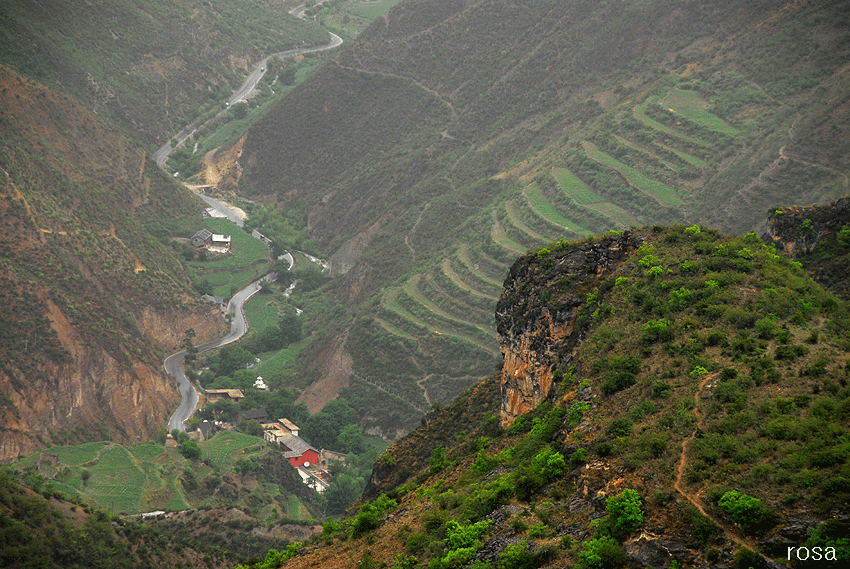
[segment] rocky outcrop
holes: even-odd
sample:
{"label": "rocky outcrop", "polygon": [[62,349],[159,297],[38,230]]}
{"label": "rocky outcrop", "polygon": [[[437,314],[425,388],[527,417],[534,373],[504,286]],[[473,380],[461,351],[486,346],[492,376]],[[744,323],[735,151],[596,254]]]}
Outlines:
{"label": "rocky outcrop", "polygon": [[850,278],[847,273],[847,265],[850,260],[850,244],[840,238],[842,229],[850,226],[850,198],[843,198],[831,204],[823,206],[775,208],[768,218],[768,229],[762,237],[764,241],[775,244],[777,250],[802,263],[816,281],[833,292],[846,300],[850,300]]}
{"label": "rocky outcrop", "polygon": [[[45,361],[29,375],[8,368],[0,372],[0,385],[10,404],[0,408],[0,463],[43,449],[46,443],[57,444],[102,438],[108,438],[125,444],[154,439],[158,430],[166,426],[169,416],[179,403],[179,394],[173,379],[166,374],[161,361],[154,355],[129,360],[111,352],[101,346],[88,342],[55,305],[50,303],[50,323],[68,357],[62,362]],[[140,328],[148,337],[157,338],[160,347],[168,351],[178,351],[186,329],[193,328],[197,331],[196,343],[204,343],[221,336],[225,332],[224,319],[212,313],[176,313],[168,316],[148,309],[141,319]]]}
{"label": "rocky outcrop", "polygon": [[797,258],[814,252],[821,243],[827,240],[833,241],[844,226],[850,225],[850,198],[843,198],[829,205],[805,207],[794,206],[774,209],[768,219],[768,228],[763,238],[766,242],[776,244],[778,250],[782,251],[791,258]]}
{"label": "rocky outcrop", "polygon": [[582,335],[582,320],[590,315],[591,310],[584,310],[588,294],[613,275],[643,241],[624,231],[591,243],[569,244],[562,242],[553,245],[554,250],[544,249],[520,257],[513,265],[504,283],[503,292],[496,309],[496,322],[501,351],[504,359],[501,375],[501,392],[502,396],[501,423],[505,427],[518,416],[532,409],[551,394],[558,378],[573,365],[572,354]]}
{"label": "rocky outcrop", "polygon": [[0,153],[7,157],[0,174],[0,216],[5,226],[0,238],[0,417],[0,463],[48,446],[107,439],[130,443],[154,439],[180,401],[176,385],[163,368],[162,357],[179,350],[187,329],[195,329],[197,344],[221,337],[227,329],[219,308],[200,301],[190,287],[190,279],[177,258],[147,228],[169,232],[158,221],[202,211],[196,200],[156,167],[143,150],[71,99],[0,65],[0,118],[5,134],[0,140]]}

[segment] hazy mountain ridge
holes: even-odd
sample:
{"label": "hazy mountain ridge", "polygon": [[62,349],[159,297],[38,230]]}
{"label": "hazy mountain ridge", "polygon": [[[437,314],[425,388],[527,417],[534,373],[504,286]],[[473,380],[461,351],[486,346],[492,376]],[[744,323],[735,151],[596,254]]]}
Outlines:
{"label": "hazy mountain ridge", "polygon": [[189,0],[183,2],[120,0],[96,3],[60,0],[48,3],[8,2],[0,11],[0,37],[4,38],[0,58],[3,63],[53,88],[67,93],[135,140],[160,145],[200,114],[223,108],[224,101],[262,58],[306,43],[319,44],[327,41],[327,33],[315,24],[297,20],[290,16],[283,2],[277,0],[212,2]]}

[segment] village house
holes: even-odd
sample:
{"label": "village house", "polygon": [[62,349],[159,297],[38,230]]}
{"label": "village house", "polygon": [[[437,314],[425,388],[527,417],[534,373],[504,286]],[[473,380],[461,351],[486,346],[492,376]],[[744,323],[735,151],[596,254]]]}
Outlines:
{"label": "village house", "polygon": [[238,403],[245,397],[242,391],[238,389],[208,389],[206,392],[207,403],[214,403],[222,399],[226,399]]}
{"label": "village house", "polygon": [[319,493],[323,492],[329,487],[330,475],[327,471],[327,465],[331,462],[340,461],[344,462],[346,457],[344,454],[326,450],[318,450],[298,436],[299,427],[285,417],[274,422],[262,424],[265,439],[273,443],[277,443],[280,450],[298,472],[303,482]]}
{"label": "village house", "polygon": [[229,252],[231,248],[231,236],[229,235],[213,234],[210,242],[206,247],[208,251],[223,254]]}
{"label": "village house", "polygon": [[302,466],[306,467],[317,464],[319,457],[319,451],[317,450],[308,443],[299,437],[291,434],[286,434],[278,440],[280,449],[293,466],[298,467]]}
{"label": "village house", "polygon": [[190,239],[192,245],[197,248],[205,247],[211,240],[212,236],[212,232],[206,229],[201,229],[194,234]]}
{"label": "village house", "polygon": [[202,229],[193,234],[190,240],[191,244],[197,248],[204,248],[210,252],[219,253],[226,253],[230,251],[231,247],[231,236],[227,235],[215,234],[206,229]]}
{"label": "village house", "polygon": [[239,425],[244,422],[255,420],[262,425],[268,422],[268,415],[266,410],[262,408],[258,409],[240,411],[237,414],[235,424]]}

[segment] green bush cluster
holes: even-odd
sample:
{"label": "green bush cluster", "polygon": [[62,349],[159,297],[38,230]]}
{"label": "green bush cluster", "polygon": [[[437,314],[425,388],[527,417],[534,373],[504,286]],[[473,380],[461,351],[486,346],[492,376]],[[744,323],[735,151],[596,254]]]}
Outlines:
{"label": "green bush cluster", "polygon": [[762,504],[761,500],[734,490],[730,490],[723,495],[718,502],[718,506],[738,524],[747,535],[758,535],[764,533],[776,523],[776,515]]}

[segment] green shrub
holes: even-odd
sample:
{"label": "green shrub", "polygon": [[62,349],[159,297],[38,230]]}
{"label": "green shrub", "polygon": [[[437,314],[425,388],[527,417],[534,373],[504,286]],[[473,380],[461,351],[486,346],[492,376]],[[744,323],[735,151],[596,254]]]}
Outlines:
{"label": "green shrub", "polygon": [[632,373],[627,371],[623,371],[605,380],[600,387],[601,391],[606,395],[613,395],[613,394],[633,386],[637,381],[635,375]]}
{"label": "green shrub", "polygon": [[579,448],[572,454],[569,460],[569,464],[570,468],[575,468],[587,461],[587,451],[583,448]]}
{"label": "green shrub", "polygon": [[665,319],[658,319],[660,320],[649,321],[642,329],[641,342],[646,345],[657,343],[661,342],[661,343],[670,341],[673,336],[672,330]]}
{"label": "green shrub", "polygon": [[549,531],[549,527],[543,522],[538,523],[533,525],[528,528],[528,533],[529,537],[534,538],[541,538],[547,535]]}
{"label": "green shrub", "polygon": [[770,339],[774,337],[774,332],[778,325],[779,319],[775,314],[769,313],[762,318],[755,321],[755,330],[758,337],[764,339]]}
{"label": "green shrub", "polygon": [[368,532],[378,528],[380,526],[377,510],[372,504],[364,504],[355,519],[352,525],[352,538],[357,538]]}
{"label": "green shrub", "polygon": [[671,397],[672,393],[672,387],[668,384],[664,382],[658,382],[654,383],[651,389],[651,397],[658,399],[666,399]]}
{"label": "green shrub", "polygon": [[499,554],[499,569],[534,569],[539,566],[535,557],[529,549],[526,541],[518,544],[506,546],[503,552]]}
{"label": "green shrub", "polygon": [[[840,520],[836,518],[832,518],[822,523],[811,533],[804,546],[810,549],[814,547],[820,547],[824,549],[831,547],[835,548],[835,560],[845,560],[850,559],[850,524],[845,520]],[[803,567],[815,567],[823,564],[812,559],[809,564],[802,563],[798,564]],[[797,561],[794,566],[798,566]]]}
{"label": "green shrub", "polygon": [[454,520],[448,520],[445,525],[447,537],[446,541],[452,550],[471,547],[479,543],[480,538],[488,532],[493,520],[484,520],[465,526]]}
{"label": "green shrub", "polygon": [[728,344],[725,334],[719,331],[713,331],[707,336],[706,341],[707,346],[724,346]]}
{"label": "green shrub", "polygon": [[622,567],[625,565],[628,559],[623,549],[615,539],[609,536],[601,536],[585,543],[583,551],[579,553],[579,561],[578,566],[584,569],[612,569]]}
{"label": "green shrub", "polygon": [[632,434],[632,422],[624,418],[619,418],[613,420],[610,424],[608,430],[608,434],[614,437],[626,437]]}
{"label": "green shrub", "polygon": [[747,535],[759,535],[774,525],[776,521],[776,515],[765,507],[760,500],[737,491],[732,490],[725,493],[718,502],[718,506],[738,524]]}
{"label": "green shrub", "polygon": [[734,562],[736,569],[767,569],[767,564],[764,558],[757,553],[743,546],[735,555]]}
{"label": "green shrub", "polygon": [[700,544],[704,546],[710,542],[722,532],[715,522],[701,513],[697,508],[688,505],[685,509],[685,513],[691,526],[691,532],[694,537]]}
{"label": "green shrub", "polygon": [[535,455],[530,464],[535,471],[543,480],[545,484],[554,480],[565,472],[567,467],[564,458],[560,453],[548,448]]}
{"label": "green shrub", "polygon": [[639,527],[643,523],[643,518],[640,495],[634,489],[624,489],[621,493],[616,496],[609,498],[606,503],[606,509],[608,513],[611,530],[614,535],[622,535],[630,533]]}
{"label": "green shrub", "polygon": [[806,355],[809,353],[809,349],[801,345],[780,345],[776,347],[774,354],[774,359],[780,361],[793,361],[798,357]]}

